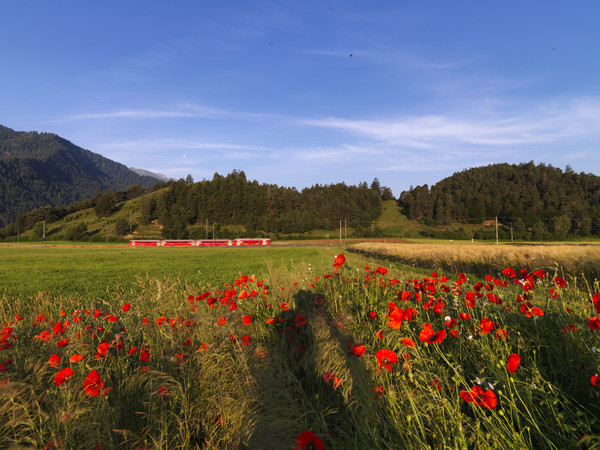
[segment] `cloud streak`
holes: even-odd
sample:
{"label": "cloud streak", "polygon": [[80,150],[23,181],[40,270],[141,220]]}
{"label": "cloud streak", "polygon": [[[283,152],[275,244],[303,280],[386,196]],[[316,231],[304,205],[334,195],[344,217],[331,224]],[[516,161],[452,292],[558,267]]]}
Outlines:
{"label": "cloud streak", "polygon": [[567,102],[546,104],[522,113],[495,114],[491,117],[483,117],[475,112],[469,115],[429,115],[400,117],[392,119],[370,120],[355,120],[336,117],[329,117],[321,119],[306,119],[300,121],[303,125],[340,131],[364,139],[391,146],[407,147],[419,149],[445,149],[457,144],[473,146],[490,147],[564,143],[571,140],[595,136],[600,133],[600,98],[584,98]]}

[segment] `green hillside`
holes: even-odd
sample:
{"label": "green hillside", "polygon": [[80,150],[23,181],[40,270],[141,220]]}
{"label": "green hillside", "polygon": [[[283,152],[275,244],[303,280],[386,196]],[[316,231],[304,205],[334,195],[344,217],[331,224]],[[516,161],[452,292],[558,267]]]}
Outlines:
{"label": "green hillside", "polygon": [[131,185],[151,186],[157,182],[155,178],[138,175],[125,166],[76,145],[52,133],[18,132],[0,125],[0,227],[14,222],[19,214],[44,206],[66,205],[93,197],[96,191],[128,189]]}

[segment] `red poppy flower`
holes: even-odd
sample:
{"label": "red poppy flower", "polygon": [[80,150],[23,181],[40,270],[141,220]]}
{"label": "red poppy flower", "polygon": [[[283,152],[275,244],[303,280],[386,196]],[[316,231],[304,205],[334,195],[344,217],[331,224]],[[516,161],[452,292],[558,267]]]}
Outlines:
{"label": "red poppy flower", "polygon": [[497,404],[497,399],[494,392],[489,389],[484,392],[480,386],[476,385],[472,387],[470,392],[465,391],[461,391],[460,394],[461,398],[467,402],[477,404],[475,405],[482,406],[488,409],[494,409]]}
{"label": "red poppy flower", "polygon": [[597,386],[599,386],[600,384],[600,376],[595,375],[597,376],[591,376],[591,384]]}
{"label": "red poppy flower", "polygon": [[243,346],[247,346],[250,345],[251,341],[250,337],[248,335],[244,335],[242,338],[242,344]]}
{"label": "red poppy flower", "polygon": [[401,297],[401,298],[403,301],[407,301],[411,299],[412,293],[410,291],[409,291],[402,292]]}
{"label": "red poppy flower", "polygon": [[75,363],[83,360],[85,358],[79,354],[75,354],[70,357],[70,363]]}
{"label": "red poppy flower", "polygon": [[65,338],[57,342],[57,347],[63,347],[67,345],[69,341],[69,338]]}
{"label": "red poppy flower", "polygon": [[143,350],[141,350],[140,353],[140,361],[146,362],[147,361],[148,361],[151,355],[150,353]]}
{"label": "red poppy flower", "polygon": [[268,351],[263,349],[264,350],[256,350],[254,354],[257,357],[262,359],[263,358],[267,356],[268,356]]}
{"label": "red poppy flower", "polygon": [[161,316],[161,317],[157,319],[155,323],[160,326],[164,325],[167,321],[167,318],[165,316]]}
{"label": "red poppy flower", "polygon": [[520,310],[526,317],[538,316],[542,316],[544,314],[542,310],[538,307],[534,307],[530,302],[527,302],[522,304],[521,303]]}
{"label": "red poppy flower", "polygon": [[378,267],[375,272],[383,276],[387,275],[388,271],[387,269],[382,267]]}
{"label": "red poppy flower", "polygon": [[58,355],[54,354],[49,358],[48,364],[52,367],[58,367],[61,361],[61,359]]}
{"label": "red poppy flower", "polygon": [[162,397],[164,399],[168,396],[169,390],[167,387],[161,385],[161,386],[158,387],[158,395]]}
{"label": "red poppy flower", "polygon": [[295,319],[295,326],[298,327],[305,325],[307,322],[307,318],[305,317],[303,313],[300,313]]}
{"label": "red poppy flower", "polygon": [[391,372],[392,372],[391,364],[396,363],[398,359],[396,353],[388,349],[381,349],[375,355],[377,359],[379,364],[384,367]]}
{"label": "red poppy flower", "polygon": [[383,332],[380,330],[379,330],[375,332],[376,337],[379,339],[383,339]]}
{"label": "red poppy flower", "polygon": [[556,276],[554,279],[554,281],[555,285],[559,288],[563,288],[566,284],[566,281],[561,277]]}
{"label": "red poppy flower", "polygon": [[496,338],[501,339],[508,339],[509,337],[509,335],[507,331],[503,329],[498,329],[495,334]]}
{"label": "red poppy flower", "polygon": [[125,303],[122,307],[122,312],[126,312],[130,310],[131,308],[131,304],[129,303]]}
{"label": "red poppy flower", "polygon": [[368,314],[369,318],[373,320],[377,318],[377,313],[374,311],[370,311]]}
{"label": "red poppy flower", "polygon": [[460,312],[459,314],[459,318],[464,321],[470,320],[471,318],[470,314],[468,313]]}
{"label": "red poppy flower", "polygon": [[247,316],[243,316],[242,320],[245,325],[249,325],[253,320],[253,316],[249,315],[245,315]]}
{"label": "red poppy flower", "polygon": [[297,437],[294,450],[324,450],[324,446],[321,440],[312,432],[308,430],[305,430]]}
{"label": "red poppy flower", "polygon": [[405,337],[401,339],[401,341],[403,344],[413,348],[416,347],[416,344],[411,338]]}
{"label": "red poppy flower", "polygon": [[445,326],[449,328],[452,328],[456,326],[457,324],[456,320],[453,318],[449,318],[449,320],[445,320]]}
{"label": "red poppy flower", "polygon": [[440,343],[445,339],[446,334],[446,330],[443,329],[435,333],[429,323],[424,323],[421,331],[419,335],[419,339],[427,344]]}
{"label": "red poppy flower", "polygon": [[268,324],[271,324],[275,322],[275,319],[271,317],[267,318],[265,322]]}
{"label": "red poppy flower", "polygon": [[600,314],[600,294],[595,294],[592,298],[596,312]]}
{"label": "red poppy flower", "polygon": [[87,396],[92,397],[97,396],[103,390],[104,384],[101,379],[97,371],[93,369],[86,377],[84,380],[84,391]]}
{"label": "red poppy flower", "polygon": [[108,349],[110,346],[110,342],[104,342],[100,344],[99,344],[97,348],[97,353],[95,354],[95,358],[98,359],[105,357],[107,354]]}
{"label": "red poppy flower", "polygon": [[366,349],[367,348],[363,345],[356,345],[350,350],[350,354],[352,354],[356,356],[357,357],[359,357],[363,355]]}
{"label": "red poppy flower", "polygon": [[535,271],[531,274],[539,278],[543,278],[545,276],[545,272],[543,270],[539,269]]}
{"label": "red poppy flower", "polygon": [[482,318],[480,321],[480,331],[482,334],[486,334],[494,330],[496,323],[486,318]]}
{"label": "red poppy flower", "polygon": [[591,317],[588,319],[588,323],[586,325],[589,329],[594,330],[600,330],[600,317],[598,317],[594,316],[596,317]]}
{"label": "red poppy flower", "polygon": [[393,308],[388,314],[390,320],[387,325],[394,329],[399,329],[401,326],[404,320],[404,311],[398,307],[393,307]]}
{"label": "red poppy flower", "polygon": [[342,253],[335,258],[333,266],[337,269],[339,269],[345,262],[345,257]]}
{"label": "red poppy flower", "polygon": [[508,359],[507,362],[507,368],[508,372],[512,374],[515,373],[519,366],[521,361],[521,357],[517,354],[511,354]]}
{"label": "red poppy flower", "polygon": [[13,329],[14,328],[6,326],[8,327],[4,327],[0,333],[0,340],[7,340],[11,335],[13,331]]}
{"label": "red poppy flower", "polygon": [[216,322],[217,325],[223,325],[227,323],[228,319],[225,317],[219,317]]}
{"label": "red poppy flower", "polygon": [[286,311],[289,310],[291,305],[289,303],[285,302],[280,305],[280,308]]}
{"label": "red poppy flower", "polygon": [[516,276],[516,275],[515,271],[511,268],[509,267],[507,267],[502,271],[504,275],[510,278],[512,278]]}
{"label": "red poppy flower", "polygon": [[54,379],[55,383],[57,386],[69,380],[74,374],[73,370],[68,367],[61,370],[55,375]]}

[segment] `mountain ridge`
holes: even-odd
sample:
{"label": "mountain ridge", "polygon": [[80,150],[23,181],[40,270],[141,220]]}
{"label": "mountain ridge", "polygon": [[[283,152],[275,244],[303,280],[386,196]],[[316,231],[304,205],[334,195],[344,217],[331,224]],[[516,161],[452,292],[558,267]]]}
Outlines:
{"label": "mountain ridge", "polygon": [[26,212],[44,206],[59,206],[90,198],[98,191],[124,189],[134,185],[149,187],[156,183],[157,179],[147,176],[140,176],[122,164],[80,147],[53,133],[16,131],[4,126],[0,125],[0,227],[14,221],[19,213]]}

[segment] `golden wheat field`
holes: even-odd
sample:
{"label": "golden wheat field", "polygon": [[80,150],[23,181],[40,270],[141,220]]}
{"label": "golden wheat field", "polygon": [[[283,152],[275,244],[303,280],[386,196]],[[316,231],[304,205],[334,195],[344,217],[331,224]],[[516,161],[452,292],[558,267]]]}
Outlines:
{"label": "golden wheat field", "polygon": [[467,272],[478,273],[499,271],[509,265],[530,270],[542,268],[551,271],[555,271],[575,277],[582,275],[589,279],[600,279],[600,245],[590,244],[548,244],[530,245],[508,244],[452,244],[372,243],[355,243],[348,248],[352,252],[381,257],[417,267],[448,270],[458,272]]}

